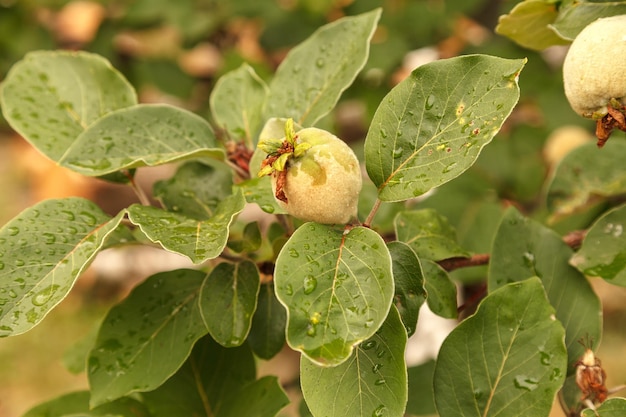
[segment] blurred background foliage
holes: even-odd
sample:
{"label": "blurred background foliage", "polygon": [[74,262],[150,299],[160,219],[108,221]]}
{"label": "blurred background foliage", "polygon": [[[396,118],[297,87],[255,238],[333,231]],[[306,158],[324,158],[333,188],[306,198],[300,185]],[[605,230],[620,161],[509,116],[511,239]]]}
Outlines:
{"label": "blurred background foliage", "polygon": [[[419,205],[438,209],[456,227],[459,241],[465,248],[476,253],[487,252],[503,209],[513,204],[528,216],[547,221],[544,187],[554,164],[575,144],[592,140],[593,122],[579,118],[569,107],[563,92],[561,66],[567,46],[555,46],[539,52],[526,49],[493,32],[499,17],[519,3],[514,0],[115,0],[107,1],[25,0],[0,0],[0,81],[14,63],[30,51],[42,49],[82,49],[103,55],[128,78],[138,91],[141,102],[166,102],[189,109],[209,119],[208,98],[217,78],[247,61],[262,78],[269,79],[287,51],[322,25],[345,15],[353,15],[383,6],[383,15],[372,42],[369,61],[352,87],[346,91],[334,112],[319,123],[352,144],[358,152],[374,112],[384,95],[417,66],[436,59],[478,52],[509,58],[528,57],[528,63],[520,78],[521,98],[511,117],[471,170],[441,188]],[[96,272],[82,279],[73,293],[40,327],[24,335],[0,342],[0,383],[0,416],[15,417],[33,404],[69,389],[84,386],[87,381],[63,371],[59,363],[63,350],[78,339],[115,299],[121,297],[139,277],[102,285]],[[134,198],[126,188],[75,175],[44,160],[0,120],[0,220],[3,224],[21,210],[41,199],[77,195],[92,199],[112,215]],[[624,335],[619,330],[626,322],[626,311],[622,306],[625,293],[615,286],[606,291],[600,282],[594,282],[604,300],[606,325],[608,331],[599,354],[609,372],[609,385],[626,381],[626,365],[617,353],[623,354]],[[549,224],[562,234],[586,226],[606,205]],[[480,286],[487,270],[479,267],[455,271],[452,277],[464,282],[469,298],[474,285]],[[393,214],[404,207],[385,203],[377,217],[379,228],[391,230]],[[145,186],[172,172],[145,169]],[[364,191],[363,200],[372,195]]]}

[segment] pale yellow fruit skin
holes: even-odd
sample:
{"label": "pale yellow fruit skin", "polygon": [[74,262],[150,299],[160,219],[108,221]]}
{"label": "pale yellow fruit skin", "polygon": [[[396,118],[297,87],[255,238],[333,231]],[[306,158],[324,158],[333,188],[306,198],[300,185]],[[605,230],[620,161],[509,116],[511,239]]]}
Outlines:
{"label": "pale yellow fruit skin", "polygon": [[626,15],[620,15],[596,20],[583,29],[573,42],[567,54],[563,67],[564,88],[567,99],[575,112],[584,117],[600,116],[607,113],[607,103],[612,98],[616,98],[626,105]]}
{"label": "pale yellow fruit skin", "polygon": [[[306,128],[297,132],[299,142],[307,142],[313,144],[301,158],[289,161],[286,184],[284,191],[289,203],[277,200],[279,205],[290,214],[302,220],[326,224],[346,224],[357,215],[358,198],[362,185],[362,177],[357,157],[347,144],[340,139],[328,132],[317,128]],[[275,192],[276,178],[274,174],[271,182]]]}

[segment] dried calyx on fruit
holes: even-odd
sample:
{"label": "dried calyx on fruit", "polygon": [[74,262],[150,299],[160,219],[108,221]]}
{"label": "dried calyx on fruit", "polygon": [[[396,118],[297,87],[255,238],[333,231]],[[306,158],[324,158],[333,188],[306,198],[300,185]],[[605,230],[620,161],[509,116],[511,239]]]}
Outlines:
{"label": "dried calyx on fruit", "polygon": [[563,73],[565,93],[572,108],[581,116],[597,120],[596,131],[599,147],[603,146],[614,128],[626,131],[626,14],[599,19],[586,26],[575,39],[570,48],[563,65]]}
{"label": "dried calyx on fruit", "polygon": [[274,195],[279,205],[293,216],[306,221],[312,221],[325,224],[344,224],[356,217],[357,211],[358,197],[362,184],[362,179],[358,159],[347,144],[329,132],[316,128],[304,128],[295,133],[293,119],[288,119],[285,125],[285,137],[281,139],[266,139],[259,142],[258,147],[268,154],[261,166],[258,176],[271,175]]}

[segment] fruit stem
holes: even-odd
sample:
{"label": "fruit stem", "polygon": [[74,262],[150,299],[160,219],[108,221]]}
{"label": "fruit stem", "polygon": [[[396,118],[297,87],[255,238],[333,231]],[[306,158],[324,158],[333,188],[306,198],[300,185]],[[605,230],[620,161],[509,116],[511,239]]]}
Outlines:
{"label": "fruit stem", "polygon": [[377,198],[373,206],[364,223],[363,224],[364,227],[370,228],[372,222],[382,202],[381,200]]}

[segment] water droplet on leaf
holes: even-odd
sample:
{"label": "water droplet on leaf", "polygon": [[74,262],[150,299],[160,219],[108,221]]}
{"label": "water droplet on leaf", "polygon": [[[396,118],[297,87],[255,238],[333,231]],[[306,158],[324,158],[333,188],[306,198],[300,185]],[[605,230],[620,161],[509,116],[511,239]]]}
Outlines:
{"label": "water droplet on leaf", "polygon": [[310,275],[306,277],[305,277],[303,285],[305,295],[306,294],[310,294],[316,289],[317,285],[317,280],[314,276]]}

